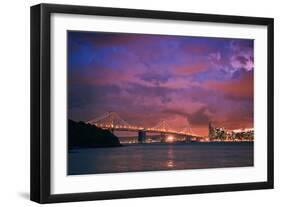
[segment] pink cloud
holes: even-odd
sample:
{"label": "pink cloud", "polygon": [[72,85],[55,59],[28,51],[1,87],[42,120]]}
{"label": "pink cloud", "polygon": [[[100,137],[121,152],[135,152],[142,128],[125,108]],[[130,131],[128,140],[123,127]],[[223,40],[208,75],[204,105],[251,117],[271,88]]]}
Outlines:
{"label": "pink cloud", "polygon": [[252,73],[248,73],[244,75],[239,79],[236,79],[224,82],[210,81],[203,85],[204,88],[207,89],[215,90],[221,92],[222,92],[227,95],[236,97],[241,98],[249,98],[253,97],[253,75]]}
{"label": "pink cloud", "polygon": [[191,75],[197,73],[203,72],[208,70],[208,64],[204,63],[195,63],[197,64],[193,64],[188,66],[179,67],[175,69],[175,73],[181,75]]}

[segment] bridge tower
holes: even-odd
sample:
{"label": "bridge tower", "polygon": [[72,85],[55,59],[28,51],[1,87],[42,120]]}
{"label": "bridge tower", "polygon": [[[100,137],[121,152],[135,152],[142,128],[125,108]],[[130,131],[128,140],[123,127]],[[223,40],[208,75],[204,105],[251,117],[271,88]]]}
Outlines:
{"label": "bridge tower", "polygon": [[131,125],[129,124],[124,120],[115,112],[109,112],[101,116],[91,120],[86,123],[88,123],[96,126],[102,128],[107,129],[111,132],[113,133],[115,128],[119,126],[126,127],[130,127]]}
{"label": "bridge tower", "polygon": [[141,143],[145,143],[146,139],[146,131],[141,130],[139,131],[138,132],[138,142]]}
{"label": "bridge tower", "polygon": [[161,142],[165,142],[166,136],[166,134],[162,132],[161,134],[160,132],[160,140]]}
{"label": "bridge tower", "polygon": [[181,128],[183,129],[179,132],[186,134],[184,136],[184,138],[186,142],[191,142],[193,137],[194,133],[190,125],[185,126],[187,127]]}
{"label": "bridge tower", "polygon": [[161,142],[165,142],[165,140],[167,133],[165,133],[165,131],[169,131],[170,127],[166,121],[165,120],[161,120],[157,125],[153,127],[153,129],[161,131],[160,134],[160,138]]}

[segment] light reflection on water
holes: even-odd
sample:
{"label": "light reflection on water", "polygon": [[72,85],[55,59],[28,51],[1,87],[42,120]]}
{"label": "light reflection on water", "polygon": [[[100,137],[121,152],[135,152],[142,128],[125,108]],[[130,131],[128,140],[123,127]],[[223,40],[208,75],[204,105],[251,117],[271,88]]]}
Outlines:
{"label": "light reflection on water", "polygon": [[169,168],[173,168],[175,166],[173,160],[169,160],[167,163],[167,167]]}
{"label": "light reflection on water", "polygon": [[121,147],[105,148],[98,148],[76,149],[70,150],[68,158],[68,174],[83,174],[106,173],[129,172],[145,171],[168,170],[191,169],[209,168],[232,167],[253,166],[253,143],[184,143],[178,144],[144,144],[126,145]]}
{"label": "light reflection on water", "polygon": [[169,145],[168,148],[168,152],[167,150],[168,156],[167,167],[169,168],[173,168],[175,167],[174,158],[174,151],[173,153],[174,148],[173,145]]}

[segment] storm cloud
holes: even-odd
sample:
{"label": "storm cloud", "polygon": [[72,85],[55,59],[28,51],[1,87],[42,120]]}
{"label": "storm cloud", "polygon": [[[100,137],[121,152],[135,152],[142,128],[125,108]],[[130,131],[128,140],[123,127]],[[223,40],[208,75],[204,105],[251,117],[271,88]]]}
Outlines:
{"label": "storm cloud", "polygon": [[188,125],[198,134],[204,135],[208,134],[208,123],[212,122],[219,126],[226,127],[232,129],[243,127],[253,127],[253,117],[254,41],[245,39],[214,38],[162,35],[134,34],[101,32],[68,31],[68,117],[78,121],[86,121],[100,116],[110,111],[115,111],[125,120],[131,124],[149,127],[156,125],[160,120],[166,120],[175,129],[180,129]]}

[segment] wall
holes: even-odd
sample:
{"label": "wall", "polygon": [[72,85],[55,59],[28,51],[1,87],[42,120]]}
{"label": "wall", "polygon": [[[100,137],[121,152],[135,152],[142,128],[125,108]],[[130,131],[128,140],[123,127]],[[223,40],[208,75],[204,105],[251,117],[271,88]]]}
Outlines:
{"label": "wall", "polygon": [[[28,200],[29,194],[29,78],[29,7],[40,2],[77,4],[86,5],[121,7],[148,9],[182,11],[190,12],[213,13],[237,15],[275,17],[275,90],[276,92],[275,103],[276,107],[281,104],[281,98],[279,93],[281,85],[280,76],[280,69],[281,60],[276,58],[281,56],[280,48],[281,26],[281,19],[280,6],[277,1],[249,1],[241,0],[231,1],[219,0],[205,1],[201,0],[191,1],[181,0],[165,1],[159,1],[143,0],[139,1],[127,0],[119,1],[115,0],[99,1],[82,0],[78,2],[74,0],[64,1],[11,1],[1,1],[1,26],[0,51],[1,55],[0,80],[0,94],[1,99],[0,116],[0,135],[1,139],[0,156],[1,169],[0,174],[0,193],[1,197],[0,202],[1,206],[35,206],[36,204]],[[281,202],[280,174],[281,166],[279,158],[281,153],[278,149],[281,143],[280,138],[281,134],[280,127],[276,124],[280,122],[280,107],[275,109],[275,155],[276,165],[275,172],[276,176],[275,181],[275,190],[263,190],[255,191],[190,195],[163,197],[128,199],[109,201],[105,201],[64,204],[56,204],[53,206],[89,206],[93,205],[100,206],[146,206],[153,205],[170,206],[174,205],[181,206],[191,205],[202,206],[243,206],[264,205]]]}

